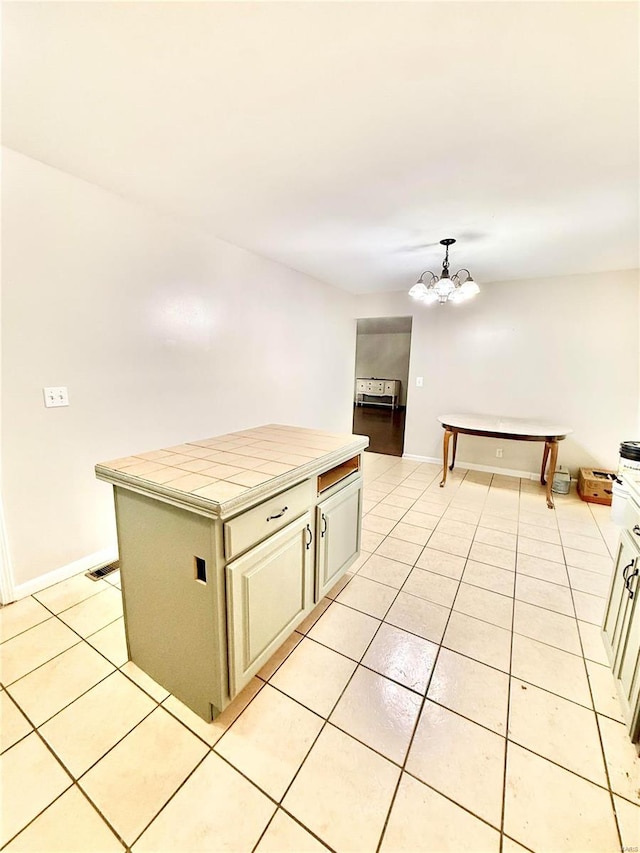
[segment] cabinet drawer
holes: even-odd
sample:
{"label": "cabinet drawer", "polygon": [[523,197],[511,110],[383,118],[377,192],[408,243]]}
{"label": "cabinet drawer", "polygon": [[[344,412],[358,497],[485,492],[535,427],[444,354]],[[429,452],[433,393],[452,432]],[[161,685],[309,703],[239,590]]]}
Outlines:
{"label": "cabinet drawer", "polygon": [[396,395],[396,381],[386,381],[385,384],[385,395]]}
{"label": "cabinet drawer", "polygon": [[366,393],[367,389],[367,382],[364,380],[357,380],[356,386],[357,392],[358,393]]}
{"label": "cabinet drawer", "polygon": [[312,485],[311,481],[306,481],[233,518],[224,524],[224,542],[225,556],[227,560],[238,555],[288,524],[308,509],[313,500]]}

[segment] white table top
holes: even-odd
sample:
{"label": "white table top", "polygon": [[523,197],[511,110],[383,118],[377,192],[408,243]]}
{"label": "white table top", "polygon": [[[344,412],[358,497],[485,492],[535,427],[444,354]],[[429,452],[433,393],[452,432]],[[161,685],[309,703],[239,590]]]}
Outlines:
{"label": "white table top", "polygon": [[438,416],[438,420],[441,424],[461,429],[476,430],[480,432],[502,433],[507,434],[529,436],[552,436],[556,437],[565,436],[574,431],[565,425],[552,422],[539,421],[501,416],[483,415],[468,413],[457,413]]}

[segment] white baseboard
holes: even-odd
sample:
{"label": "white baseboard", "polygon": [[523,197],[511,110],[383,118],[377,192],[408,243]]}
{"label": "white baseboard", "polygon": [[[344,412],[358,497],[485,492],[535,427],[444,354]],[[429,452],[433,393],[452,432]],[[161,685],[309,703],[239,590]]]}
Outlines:
{"label": "white baseboard", "polygon": [[80,573],[105,565],[118,559],[118,553],[113,547],[89,555],[17,586],[13,590],[14,600],[18,600]]}
{"label": "white baseboard", "polygon": [[[489,473],[535,480],[539,479],[540,473],[513,469],[495,467],[462,461],[456,461],[456,468],[460,468]],[[442,457],[430,457],[411,454],[403,454],[402,458],[414,461],[436,464],[442,467]]]}

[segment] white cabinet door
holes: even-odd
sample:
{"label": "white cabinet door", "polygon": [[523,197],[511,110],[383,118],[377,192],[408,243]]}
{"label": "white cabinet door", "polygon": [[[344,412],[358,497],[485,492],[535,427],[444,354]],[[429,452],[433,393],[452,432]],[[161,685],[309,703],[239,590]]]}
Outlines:
{"label": "white cabinet door", "polygon": [[640,606],[637,599],[640,594],[638,575],[640,563],[640,554],[636,542],[632,540],[627,530],[621,534],[604,622],[603,633],[605,643],[618,689],[625,717],[630,725],[632,739],[638,739],[640,721]]}
{"label": "white cabinet door", "polygon": [[603,628],[603,634],[609,657],[615,673],[620,644],[626,623],[625,617],[629,602],[628,592],[625,585],[629,574],[634,571],[638,554],[638,550],[626,531],[621,534],[615,565],[612,576]]}
{"label": "white cabinet door", "polygon": [[239,558],[229,563],[226,568],[227,584],[230,693],[232,697],[242,689],[304,617],[313,601],[313,579],[311,514],[308,512]]}
{"label": "white cabinet door", "polygon": [[615,664],[615,673],[618,679],[623,701],[627,706],[630,718],[638,702],[640,691],[640,608],[637,601],[638,589],[638,576],[632,573],[627,573],[629,590],[625,590],[627,595],[632,594],[633,598],[628,601],[618,652]]}
{"label": "white cabinet door", "polygon": [[613,668],[627,718],[631,721],[637,708],[640,695],[640,608],[638,604],[639,587],[638,576],[640,557],[635,550],[636,559],[622,559],[624,563],[622,597],[619,620],[621,624],[618,637]]}
{"label": "white cabinet door", "polygon": [[362,481],[358,480],[319,504],[316,510],[316,565],[315,602],[319,601],[339,579],[360,553]]}

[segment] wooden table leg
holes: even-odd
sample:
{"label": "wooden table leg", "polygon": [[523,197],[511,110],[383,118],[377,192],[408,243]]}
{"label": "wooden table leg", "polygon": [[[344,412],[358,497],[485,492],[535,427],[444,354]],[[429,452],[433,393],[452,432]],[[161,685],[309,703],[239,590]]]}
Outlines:
{"label": "wooden table leg", "polygon": [[549,442],[550,446],[550,454],[549,469],[547,474],[546,495],[548,508],[552,509],[554,508],[554,504],[552,496],[552,487],[553,479],[556,469],[558,449],[558,444],[557,440],[552,440]]}
{"label": "wooden table leg", "polygon": [[545,474],[550,448],[550,443],[547,439],[545,442],[541,471],[540,481],[542,485],[546,485],[546,481]]}
{"label": "wooden table leg", "polygon": [[452,434],[451,430],[445,429],[443,440],[443,478],[440,483],[440,487],[444,487],[447,478],[448,458],[449,441]]}
{"label": "wooden table leg", "polygon": [[453,471],[455,463],[457,447],[458,433],[454,431],[453,436],[452,460],[450,467],[449,465],[449,471]]}

